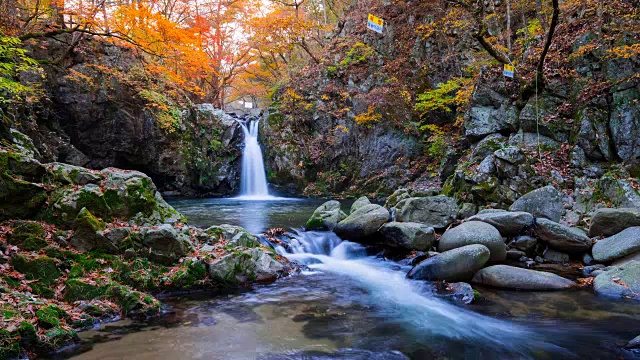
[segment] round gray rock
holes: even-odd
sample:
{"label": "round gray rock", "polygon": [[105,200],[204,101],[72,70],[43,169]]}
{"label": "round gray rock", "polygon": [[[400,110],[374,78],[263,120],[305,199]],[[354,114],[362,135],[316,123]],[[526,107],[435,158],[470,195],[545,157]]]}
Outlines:
{"label": "round gray rock", "polygon": [[404,222],[415,222],[422,223],[437,229],[445,228],[456,219],[459,209],[456,203],[455,199],[442,195],[436,196],[408,198],[401,201],[396,205],[397,212],[396,217],[397,221]]}
{"label": "round gray rock", "polygon": [[316,209],[305,225],[305,230],[332,230],[341,221],[348,216],[341,210],[340,202],[333,200],[324,203]]}
{"label": "round gray rock", "polygon": [[498,212],[492,212],[479,214],[467,219],[470,221],[479,221],[487,223],[495,227],[499,231],[502,236],[509,237],[518,235],[523,228],[532,224],[534,219],[530,213],[524,212],[513,212],[502,211]]}
{"label": "round gray rock", "polygon": [[390,216],[388,210],[379,205],[373,204],[368,204],[358,209],[343,220],[335,227],[334,232],[342,238],[354,241],[361,241],[373,236],[380,228],[384,224],[388,221]]}
{"label": "round gray rock", "polygon": [[640,226],[640,210],[633,208],[627,208],[613,209],[605,208],[603,209],[598,209],[591,218],[591,222],[589,232],[589,237],[606,236],[614,235],[630,227]]}
{"label": "round gray rock", "polygon": [[380,231],[383,237],[383,245],[401,249],[423,251],[429,251],[435,242],[435,232],[433,228],[423,224],[408,222],[391,222],[382,226]]}
{"label": "round gray rock", "polygon": [[561,192],[550,185],[548,186],[534,190],[524,195],[514,202],[509,209],[512,211],[520,211],[529,213],[536,217],[546,218],[555,222],[559,222],[564,212],[563,202],[562,200],[563,196]]}
{"label": "round gray rock", "polygon": [[640,299],[640,262],[632,261],[620,267],[612,267],[596,276],[593,283],[595,292],[601,295],[613,297]]}
{"label": "round gray rock", "polygon": [[354,213],[355,211],[364,206],[367,205],[371,204],[370,200],[365,196],[361,196],[363,197],[358,198],[352,205],[350,209],[350,214]]}
{"label": "round gray rock", "polygon": [[593,246],[592,253],[594,260],[601,262],[607,262],[615,260],[640,251],[640,226],[628,228],[612,236],[598,241]]}
{"label": "round gray rock", "polygon": [[585,232],[577,228],[573,228],[542,218],[538,218],[536,221],[536,232],[541,240],[545,241],[554,249],[569,253],[576,253],[587,252],[592,246],[592,242]]}
{"label": "round gray rock", "polygon": [[494,227],[486,223],[478,221],[470,221],[448,230],[442,235],[438,245],[438,251],[442,252],[468,245],[475,244],[480,244],[486,246],[490,251],[490,261],[495,262],[504,261],[506,258],[506,246],[499,231]]}
{"label": "round gray rock", "polygon": [[529,290],[561,290],[566,289],[575,284],[572,281],[551,273],[544,272],[503,265],[495,265],[479,270],[473,277],[472,282],[495,287],[508,289]]}
{"label": "round gray rock", "polygon": [[467,281],[480,269],[484,266],[489,259],[490,255],[489,249],[483,245],[476,244],[462,247],[444,252],[424,260],[408,272],[407,277],[412,279],[433,281],[438,280],[443,280],[451,282],[463,281]]}

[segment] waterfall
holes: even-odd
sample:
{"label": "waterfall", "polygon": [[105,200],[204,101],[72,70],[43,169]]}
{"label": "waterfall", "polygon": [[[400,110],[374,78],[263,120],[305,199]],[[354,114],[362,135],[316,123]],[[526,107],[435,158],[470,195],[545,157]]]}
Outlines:
{"label": "waterfall", "polygon": [[245,124],[239,121],[243,130],[244,138],[244,147],[242,159],[241,182],[241,192],[238,199],[253,200],[265,200],[274,199],[274,197],[270,196],[268,190],[263,158],[262,151],[258,142],[259,119],[254,121],[250,121]]}

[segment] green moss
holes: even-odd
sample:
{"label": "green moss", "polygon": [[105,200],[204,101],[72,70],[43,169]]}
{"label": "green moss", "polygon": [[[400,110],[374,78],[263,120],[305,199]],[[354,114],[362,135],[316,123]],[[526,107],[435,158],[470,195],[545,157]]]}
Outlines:
{"label": "green moss", "polygon": [[24,321],[18,326],[17,332],[20,337],[20,343],[24,348],[31,349],[35,348],[38,345],[39,341],[37,334],[37,331],[34,325],[28,322]]}
{"label": "green moss", "polygon": [[30,284],[35,293],[49,298],[52,295],[53,291],[49,288],[61,275],[55,260],[46,256],[28,256],[17,254],[11,257],[11,265],[18,271],[24,274],[28,280],[39,280],[34,284]]}
{"label": "green moss", "polygon": [[83,279],[76,279],[68,279],[65,286],[64,300],[68,302],[72,302],[80,300],[90,300],[104,296],[107,290],[107,287],[94,284],[96,285],[90,283]]}
{"label": "green moss", "polygon": [[118,284],[114,284],[109,289],[108,294],[109,298],[120,306],[124,314],[135,315],[153,316],[158,314],[161,306],[159,301],[152,296],[129,288]]}
{"label": "green moss", "polygon": [[45,231],[43,227],[40,223],[31,221],[16,221],[12,227],[12,232],[9,238],[11,244],[19,244],[29,238],[35,237],[36,238],[43,238],[45,235]]}
{"label": "green moss", "polygon": [[77,329],[84,329],[89,328],[94,326],[95,320],[92,316],[86,314],[82,314],[79,319],[74,320],[72,323],[73,327]]}
{"label": "green moss", "polygon": [[115,280],[122,284],[131,286],[137,289],[148,291],[153,291],[159,289],[160,281],[164,273],[168,271],[166,267],[149,262],[149,260],[145,258],[137,258],[130,263],[124,262],[115,262],[114,267],[118,274]]}
{"label": "green moss", "polygon": [[6,330],[0,329],[0,359],[18,358],[20,355],[20,346],[17,340],[18,340],[17,335],[15,335]]}
{"label": "green moss", "polygon": [[317,217],[313,217],[308,220],[305,225],[305,229],[308,230],[322,230],[326,229],[326,226],[323,219]]}
{"label": "green moss", "polygon": [[94,233],[97,231],[101,231],[105,229],[105,223],[92,214],[86,207],[83,207],[77,215],[75,221],[75,230],[76,232],[84,230]]}
{"label": "green moss", "polygon": [[200,284],[200,282],[206,278],[207,274],[205,264],[201,261],[195,261],[188,259],[182,263],[179,268],[168,280],[171,283],[172,287],[183,289],[193,288]]}
{"label": "green moss", "polygon": [[45,333],[46,342],[54,348],[59,348],[75,340],[77,336],[75,330],[66,330],[61,327],[56,327]]}
{"label": "green moss", "polygon": [[24,250],[29,251],[37,251],[41,249],[46,247],[48,244],[44,239],[39,238],[29,237],[23,242],[22,247]]}
{"label": "green moss", "polygon": [[63,318],[68,317],[68,315],[65,311],[54,305],[50,305],[41,309],[36,312],[36,316],[38,317],[38,325],[45,329],[50,329],[60,325],[60,320]]}

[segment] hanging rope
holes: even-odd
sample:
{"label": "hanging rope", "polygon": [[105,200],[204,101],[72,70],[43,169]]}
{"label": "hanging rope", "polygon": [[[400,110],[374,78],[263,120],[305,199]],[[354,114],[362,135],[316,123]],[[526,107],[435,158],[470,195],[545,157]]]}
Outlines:
{"label": "hanging rope", "polygon": [[541,163],[540,141],[539,120],[539,111],[538,90],[538,71],[536,71],[535,78],[535,94],[536,116],[536,120],[537,142],[537,149],[539,160]]}

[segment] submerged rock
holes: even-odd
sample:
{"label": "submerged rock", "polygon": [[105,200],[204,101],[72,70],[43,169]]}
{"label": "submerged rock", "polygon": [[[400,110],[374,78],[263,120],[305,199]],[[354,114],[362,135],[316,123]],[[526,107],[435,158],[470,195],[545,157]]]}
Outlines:
{"label": "submerged rock", "polygon": [[364,206],[367,205],[371,204],[370,200],[365,196],[361,196],[363,197],[358,198],[352,205],[350,209],[350,214],[354,213],[355,211]]}
{"label": "submerged rock", "polygon": [[476,215],[468,219],[470,221],[479,221],[487,223],[495,227],[503,237],[510,237],[518,235],[527,227],[532,226],[534,219],[530,213],[524,212],[517,212],[500,211],[496,212],[487,212]]}
{"label": "submerged rock", "polygon": [[495,265],[480,270],[473,277],[472,282],[500,288],[524,290],[561,290],[566,289],[574,285],[572,281],[551,273],[544,272],[526,269],[505,265]]}
{"label": "submerged rock", "polygon": [[396,220],[400,222],[413,222],[422,223],[437,229],[441,229],[446,227],[456,219],[459,210],[457,205],[455,199],[442,195],[437,196],[423,197],[417,197],[405,199],[399,202],[395,207],[397,210]]}
{"label": "submerged rock", "polygon": [[306,231],[321,230],[332,230],[341,221],[347,217],[347,216],[341,209],[340,201],[332,200],[323,204],[316,209],[310,219],[306,222],[305,227]]}
{"label": "submerged rock", "polygon": [[540,217],[536,222],[536,232],[541,240],[545,241],[554,249],[569,253],[579,253],[589,251],[592,246],[592,241],[583,230],[576,228],[572,228]]}
{"label": "submerged rock", "polygon": [[610,237],[597,241],[593,246],[592,253],[593,257],[596,261],[605,262],[612,261],[640,251],[640,226],[628,228]]}
{"label": "submerged rock", "polygon": [[408,250],[426,251],[432,248],[435,241],[435,232],[433,228],[423,224],[408,222],[389,222],[391,223],[384,224],[380,230],[383,237],[383,245]]}
{"label": "submerged rock", "polygon": [[448,230],[442,235],[438,245],[438,251],[442,252],[468,245],[475,244],[480,244],[486,246],[490,251],[491,255],[489,260],[493,262],[504,261],[506,257],[506,246],[499,231],[494,227],[486,223],[478,221],[470,221]]}
{"label": "submerged rock", "polygon": [[605,236],[609,236],[614,235],[630,227],[636,226],[640,226],[640,210],[635,208],[625,208],[613,209],[605,208],[605,209],[597,209],[591,219],[589,234],[590,237]]}
{"label": "submerged rock", "polygon": [[559,222],[564,212],[563,201],[562,202],[563,194],[551,185],[534,190],[524,195],[514,202],[509,209],[512,211],[520,211],[529,213],[538,218],[540,217],[548,219],[555,222]]}
{"label": "submerged rock", "polygon": [[467,305],[472,303],[475,298],[474,290],[470,284],[463,282],[449,283],[445,283],[439,282],[435,283],[436,287],[434,295],[438,297],[455,303]]}
{"label": "submerged rock", "polygon": [[422,261],[407,273],[408,278],[419,280],[444,280],[452,282],[461,281],[467,281],[472,278],[475,273],[484,266],[489,259],[490,255],[489,249],[483,245],[475,244],[461,247],[441,253]]}
{"label": "submerged rock", "polygon": [[629,298],[640,300],[640,262],[633,261],[619,267],[612,267],[607,269],[596,276],[593,283],[595,292],[601,295],[612,297]]}
{"label": "submerged rock", "polygon": [[335,227],[334,232],[339,236],[344,239],[355,241],[361,241],[374,235],[389,219],[389,211],[380,205],[370,204],[360,208],[343,220]]}

